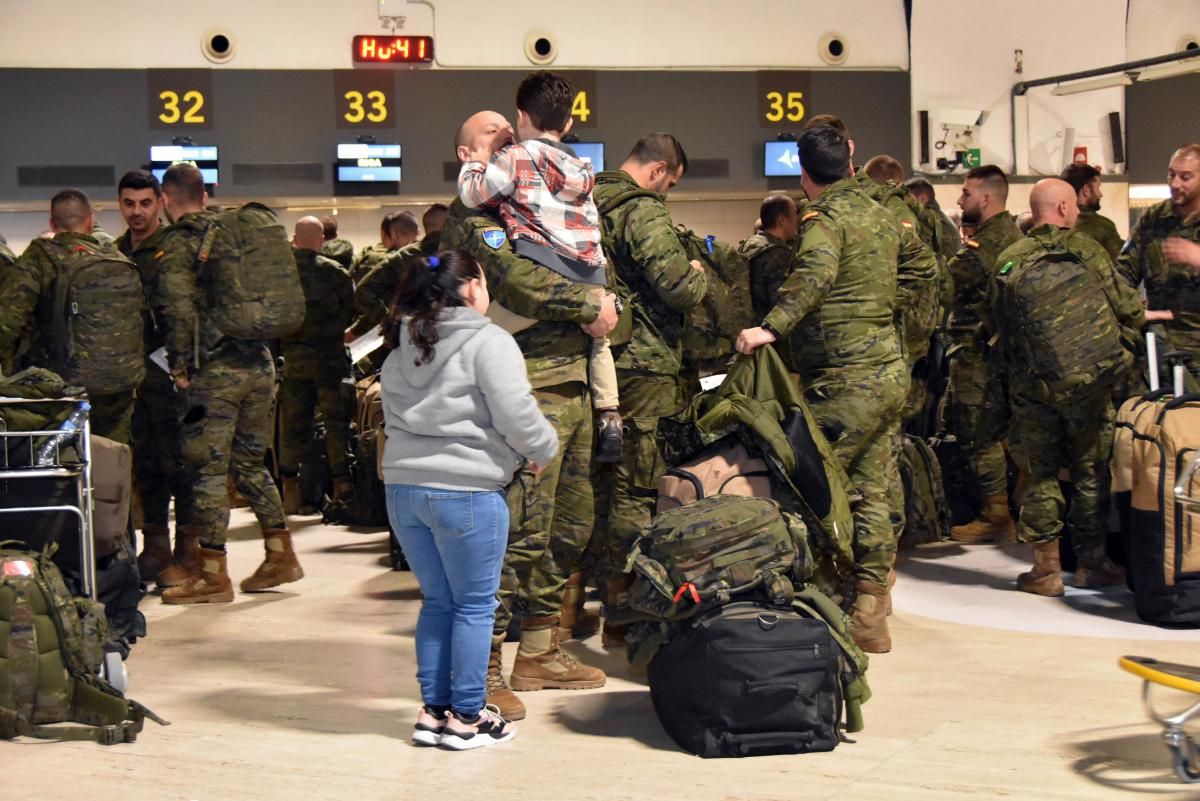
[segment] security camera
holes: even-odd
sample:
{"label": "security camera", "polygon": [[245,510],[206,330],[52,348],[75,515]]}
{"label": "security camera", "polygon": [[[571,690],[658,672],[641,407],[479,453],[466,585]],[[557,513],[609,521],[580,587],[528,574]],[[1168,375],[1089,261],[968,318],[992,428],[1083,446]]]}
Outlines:
{"label": "security camera", "polygon": [[986,120],[987,112],[981,110],[950,108],[948,109],[940,109],[938,113],[941,124],[948,127],[962,129],[969,129],[980,125]]}

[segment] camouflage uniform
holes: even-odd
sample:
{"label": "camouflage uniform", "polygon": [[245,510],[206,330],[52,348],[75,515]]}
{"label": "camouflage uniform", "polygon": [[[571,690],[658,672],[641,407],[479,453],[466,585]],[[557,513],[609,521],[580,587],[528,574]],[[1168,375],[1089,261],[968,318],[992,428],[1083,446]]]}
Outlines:
{"label": "camouflage uniform", "polygon": [[349,273],[353,266],[354,258],[354,249],[351,242],[343,238],[337,238],[323,242],[319,254],[338,262]]}
{"label": "camouflage uniform", "polygon": [[353,263],[351,269],[351,275],[356,285],[360,282],[373,270],[387,260],[393,251],[387,248],[380,242],[363,249]]}
{"label": "camouflage uniform", "polygon": [[863,500],[854,509],[855,532],[854,549],[858,579],[884,587],[895,556],[895,538],[889,511],[889,487],[899,482],[895,450],[900,414],[909,385],[908,373],[895,324],[898,298],[897,265],[906,244],[891,217],[884,214],[852,178],[831,184],[804,213],[792,272],[780,290],[778,304],[765,316],[764,325],[790,340],[794,370],[800,374],[807,402]]}
{"label": "camouflage uniform", "polygon": [[431,232],[419,241],[410,244],[396,251],[388,258],[380,263],[356,283],[354,294],[358,317],[350,329],[356,337],[364,335],[375,326],[383,322],[389,311],[400,281],[402,266],[407,259],[415,255],[427,256],[435,253],[439,250],[440,232]]}
{"label": "camouflage uniform", "polygon": [[516,314],[540,321],[514,336],[525,357],[529,379],[540,409],[554,426],[559,438],[559,453],[537,476],[523,469],[507,492],[510,520],[509,540],[502,570],[495,624],[496,634],[506,632],[518,597],[524,604],[527,618],[555,617],[560,610],[565,579],[576,568],[592,533],[593,499],[589,473],[593,433],[587,369],[591,340],[579,326],[596,320],[601,308],[588,299],[586,285],[573,283],[542,266],[516,255],[504,233],[504,227],[495,219],[454,200],[440,238],[441,248],[465,250],[484,266],[491,298]]}
{"label": "camouflage uniform", "polygon": [[275,375],[274,362],[266,343],[234,340],[223,336],[207,319],[203,287],[198,284],[195,263],[204,230],[217,219],[215,211],[188,213],[166,230],[158,259],[159,281],[154,303],[157,319],[164,325],[168,361],[173,370],[191,369],[190,386],[184,393],[186,411],[181,424],[182,450],[185,471],[194,493],[194,524],[204,547],[221,546],[226,542],[229,512],[226,478],[232,467],[237,489],[245,496],[264,530],[287,528],[278,490],[265,465],[264,455],[272,440]]}
{"label": "camouflage uniform", "polygon": [[[936,252],[943,261],[948,262],[962,247],[961,237],[956,227],[943,211],[935,199],[931,199],[924,207],[927,213],[921,224],[931,226],[931,232],[937,243]],[[944,304],[948,310],[953,300],[953,287],[951,282],[944,296]],[[922,236],[923,240],[927,234],[923,232]],[[948,270],[945,274],[948,280],[949,276]]]}
{"label": "camouflage uniform", "polygon": [[330,475],[334,479],[349,477],[350,426],[352,400],[346,389],[351,378],[351,367],[343,340],[343,333],[353,316],[354,288],[348,271],[337,262],[311,250],[297,249],[295,255],[306,302],[305,320],[301,328],[280,341],[284,362],[280,401],[281,425],[280,470],[286,476],[296,476],[313,427],[314,413],[318,407],[326,424],[326,451]]}
{"label": "camouflage uniform", "polygon": [[16,261],[16,256],[8,246],[6,241],[0,236],[0,269],[12,266]]}
{"label": "camouflage uniform", "polygon": [[[658,478],[667,470],[657,443],[658,418],[678,412],[685,403],[680,376],[682,368],[682,337],[685,314],[702,300],[709,286],[705,274],[692,267],[661,196],[643,196],[626,201],[605,214],[601,224],[622,235],[614,241],[615,252],[605,252],[613,275],[621,289],[623,302],[631,307],[633,323],[629,342],[612,344],[626,433],[621,458],[613,467],[611,497],[602,501],[607,510],[607,527],[603,533],[610,567],[615,571],[622,570],[634,540],[651,521],[655,508]],[[597,176],[594,195],[598,208],[620,195],[641,189],[626,172],[604,171]]]}
{"label": "camouflage uniform", "polygon": [[779,288],[786,279],[791,267],[791,256],[794,242],[786,242],[766,232],[760,232],[742,242],[737,251],[746,259],[749,269],[752,301],[755,315],[760,319],[773,307]]}
{"label": "camouflage uniform", "polygon": [[[50,332],[49,315],[62,313],[50,307],[57,268],[38,240],[34,240],[11,269],[0,274],[0,294],[5,300],[0,307],[0,365],[5,373],[12,374],[18,346],[23,338],[29,339],[30,351],[25,358],[30,365],[48,368],[69,378],[65,365],[56,364],[52,355],[54,344],[48,341]],[[130,390],[104,394],[89,392],[90,411],[89,417],[93,433],[124,444],[131,443],[131,422],[134,404],[134,389],[143,377],[139,368],[138,374],[130,376]],[[103,245],[91,235],[64,232],[55,235],[54,241],[67,247],[79,246],[103,249]],[[129,298],[128,307],[131,313],[142,308],[143,298],[139,296]],[[115,260],[125,260],[114,249],[109,256]]]}
{"label": "camouflage uniform", "polygon": [[151,310],[158,281],[157,253],[162,244],[165,227],[161,225],[135,248],[129,230],[115,241],[118,250],[132,260],[141,274],[146,302],[144,336],[146,355],[146,375],[138,389],[132,418],[133,474],[141,501],[144,522],[148,525],[167,527],[171,497],[176,499],[176,526],[190,525],[192,517],[192,489],[184,474],[181,455],[180,420],[184,412],[183,397],[165,371],[149,360],[149,355],[165,345],[162,328]]}
{"label": "camouflage uniform", "polygon": [[1001,212],[980,225],[975,234],[950,261],[949,268],[954,284],[955,295],[948,326],[951,349],[955,349],[950,366],[949,412],[948,426],[973,460],[976,476],[984,496],[1007,496],[1007,464],[1003,447],[998,440],[988,443],[981,440],[979,429],[986,388],[987,371],[980,326],[990,316],[986,308],[988,287],[999,253],[1022,237],[1012,214]]}
{"label": "camouflage uniform", "polygon": [[1122,249],[1124,242],[1113,222],[1090,208],[1080,206],[1075,229],[1089,236],[1104,248],[1111,260],[1116,260]]}

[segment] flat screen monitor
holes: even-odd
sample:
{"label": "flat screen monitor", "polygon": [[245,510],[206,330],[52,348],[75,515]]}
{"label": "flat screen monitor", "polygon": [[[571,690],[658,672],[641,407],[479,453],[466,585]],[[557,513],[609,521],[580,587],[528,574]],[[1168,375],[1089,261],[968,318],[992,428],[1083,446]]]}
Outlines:
{"label": "flat screen monitor", "polygon": [[800,177],[801,169],[798,153],[798,143],[794,141],[766,141],[764,145],[764,176],[769,177]]}
{"label": "flat screen monitor", "polygon": [[604,161],[604,143],[596,142],[579,142],[569,144],[579,158],[590,162],[593,166],[593,171],[597,173],[605,170]]}
{"label": "flat screen monitor", "polygon": [[214,146],[180,145],[169,145],[167,146],[152,146],[150,150],[151,170],[155,177],[161,181],[167,169],[172,165],[179,162],[191,162],[201,171],[205,185],[218,185],[218,148]]}
{"label": "flat screen monitor", "polygon": [[337,145],[337,181],[344,183],[377,183],[382,182],[399,183],[401,179],[401,144],[377,144],[345,143]]}

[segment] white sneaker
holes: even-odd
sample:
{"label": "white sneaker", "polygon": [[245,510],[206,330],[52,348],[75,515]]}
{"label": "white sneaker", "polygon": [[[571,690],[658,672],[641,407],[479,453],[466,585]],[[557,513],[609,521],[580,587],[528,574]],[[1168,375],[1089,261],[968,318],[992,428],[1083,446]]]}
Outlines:
{"label": "white sneaker", "polygon": [[495,705],[488,705],[481,709],[475,720],[466,720],[453,710],[447,717],[445,725],[439,744],[443,748],[459,751],[489,746],[509,741],[515,737],[516,725],[512,722],[504,719]]}
{"label": "white sneaker", "polygon": [[411,741],[415,744],[425,746],[436,746],[441,742],[446,725],[448,713],[439,716],[427,706],[422,705],[411,736]]}

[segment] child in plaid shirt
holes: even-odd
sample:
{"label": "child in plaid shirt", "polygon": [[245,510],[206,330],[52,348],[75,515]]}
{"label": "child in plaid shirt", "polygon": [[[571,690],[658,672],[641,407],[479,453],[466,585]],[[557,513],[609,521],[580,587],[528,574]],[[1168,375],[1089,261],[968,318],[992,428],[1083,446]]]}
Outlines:
{"label": "child in plaid shirt", "polygon": [[[561,140],[571,127],[572,86],[565,78],[548,72],[535,72],[526,77],[517,90],[518,132],[522,141],[490,155],[487,151],[472,152],[460,171],[458,187],[462,202],[472,208],[497,206],[515,252],[570,279],[594,287],[597,304],[602,299],[607,282],[604,257],[600,244],[599,214],[591,195],[595,180],[591,163],[578,158]],[[599,436],[596,459],[601,462],[619,462],[623,440],[615,366],[607,337],[594,339],[589,366],[594,408],[600,413]],[[494,322],[514,334],[533,325],[537,320],[520,317],[494,303],[488,311]]]}

